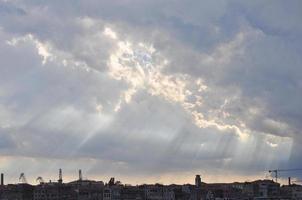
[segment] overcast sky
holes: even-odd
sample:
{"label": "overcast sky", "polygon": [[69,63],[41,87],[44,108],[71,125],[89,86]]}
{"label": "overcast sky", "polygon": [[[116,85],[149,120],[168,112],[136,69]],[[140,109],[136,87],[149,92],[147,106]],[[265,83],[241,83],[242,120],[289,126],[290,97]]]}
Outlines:
{"label": "overcast sky", "polygon": [[[58,0],[47,1],[37,0],[0,0],[0,171],[5,173],[6,182],[18,182],[19,173],[24,172],[30,182],[35,183],[36,177],[41,176],[46,180],[57,179],[58,169],[62,168],[65,181],[77,179],[77,169],[82,169],[84,177],[106,181],[113,176],[125,183],[192,183],[196,174],[201,174],[202,180],[208,182],[237,181],[270,178],[267,170],[278,168],[301,168],[302,120],[302,2],[298,0],[281,1],[189,0],[90,0],[86,1]],[[302,172],[289,175],[301,178]]]}

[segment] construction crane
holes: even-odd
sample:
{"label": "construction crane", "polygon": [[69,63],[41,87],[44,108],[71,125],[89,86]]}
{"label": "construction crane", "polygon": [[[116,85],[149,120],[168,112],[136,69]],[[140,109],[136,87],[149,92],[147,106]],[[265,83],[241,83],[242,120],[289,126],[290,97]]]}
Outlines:
{"label": "construction crane", "polygon": [[37,177],[36,181],[40,183],[41,184],[45,183],[44,182],[44,179],[41,177]]}
{"label": "construction crane", "polygon": [[302,169],[273,169],[275,170],[271,170],[267,171],[270,173],[274,173],[275,177],[275,181],[277,184],[278,180],[278,173],[280,172],[295,171],[302,171]]}
{"label": "construction crane", "polygon": [[108,183],[109,186],[113,186],[115,184],[115,180],[113,176],[112,179],[111,177]]}
{"label": "construction crane", "polygon": [[24,173],[21,173],[19,179],[20,182],[23,183],[27,183],[27,181]]}

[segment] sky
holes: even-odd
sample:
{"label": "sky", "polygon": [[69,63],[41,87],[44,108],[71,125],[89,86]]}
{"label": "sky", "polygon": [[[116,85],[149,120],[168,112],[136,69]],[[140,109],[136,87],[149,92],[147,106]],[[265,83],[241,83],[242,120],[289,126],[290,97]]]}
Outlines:
{"label": "sky", "polygon": [[[193,183],[195,174],[200,174],[204,182],[228,182],[272,178],[267,170],[302,168],[301,146],[302,142],[302,56],[302,2],[298,0],[283,1],[279,0],[253,1],[227,0],[89,0],[85,1],[59,0],[46,1],[40,0],[0,0],[0,171],[5,173],[5,182],[17,183],[20,173],[24,173],[30,183],[35,183],[36,177],[41,176],[46,180],[58,180],[58,168],[63,169],[63,178],[65,182],[77,179],[77,170],[82,169],[84,178],[108,181],[111,176],[124,183],[138,184],[143,183]],[[301,180],[302,172],[280,173],[280,177],[290,176]]]}

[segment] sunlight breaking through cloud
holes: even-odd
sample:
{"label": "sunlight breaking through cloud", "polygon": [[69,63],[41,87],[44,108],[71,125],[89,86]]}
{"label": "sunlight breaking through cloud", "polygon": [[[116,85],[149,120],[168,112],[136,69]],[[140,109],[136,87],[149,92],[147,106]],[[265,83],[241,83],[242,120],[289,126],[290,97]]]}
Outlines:
{"label": "sunlight breaking through cloud", "polygon": [[36,46],[38,53],[42,58],[42,64],[45,65],[47,61],[50,61],[55,59],[55,57],[51,52],[51,48],[49,44],[40,42],[38,39],[34,38],[35,37],[31,34],[29,34],[23,37],[14,38],[8,41],[7,40],[7,44],[11,45],[12,46],[16,46],[21,42],[25,42],[29,41],[33,43]]}
{"label": "sunlight breaking through cloud", "polygon": [[[234,125],[219,123],[214,119],[208,119],[196,109],[202,107],[202,93],[210,89],[200,78],[196,80],[184,74],[179,74],[167,75],[162,72],[169,61],[160,55],[160,54],[152,45],[148,45],[141,42],[137,44],[132,42],[119,40],[117,43],[117,50],[112,54],[111,54],[108,62],[109,72],[110,76],[115,79],[125,81],[129,86],[129,88],[121,94],[121,98],[116,106],[115,111],[119,110],[123,102],[130,103],[133,95],[135,95],[138,90],[146,90],[149,94],[161,97],[172,103],[178,103],[191,115],[194,122],[198,127],[202,128],[213,127],[221,131],[230,130],[239,136],[244,142],[250,133],[250,130]],[[113,34],[115,40],[117,33],[107,27],[104,31],[111,39]],[[198,87],[197,91],[192,91],[188,89],[192,84]],[[192,95],[196,98],[195,103],[189,100]]]}
{"label": "sunlight breaking through cloud", "polygon": [[19,45],[22,45],[22,43],[26,43],[33,44],[37,50],[38,55],[41,56],[42,60],[42,64],[45,65],[49,62],[55,62],[65,67],[68,67],[74,69],[81,69],[90,72],[91,70],[96,71],[90,67],[83,61],[78,60],[74,58],[71,54],[57,49],[52,46],[51,43],[47,42],[42,42],[34,36],[31,34],[27,34],[27,35],[20,37],[15,37],[10,40],[7,41],[7,44],[11,46],[16,47]]}
{"label": "sunlight breaking through cloud", "polygon": [[15,175],[25,166],[32,175],[64,166],[68,175],[73,174],[75,166],[81,167],[97,177],[108,176],[127,177],[124,181],[129,181],[134,176],[141,176],[140,180],[162,180],[168,184],[168,179],[176,175],[181,183],[193,174],[207,174],[213,180],[219,180],[219,173],[242,178],[261,174],[267,169],[301,166],[301,97],[301,57],[299,53],[301,48],[299,3],[279,3],[233,1],[216,4],[211,1],[176,1],[172,4],[162,1],[92,1],[75,4],[70,1],[0,1],[0,142],[1,170]]}

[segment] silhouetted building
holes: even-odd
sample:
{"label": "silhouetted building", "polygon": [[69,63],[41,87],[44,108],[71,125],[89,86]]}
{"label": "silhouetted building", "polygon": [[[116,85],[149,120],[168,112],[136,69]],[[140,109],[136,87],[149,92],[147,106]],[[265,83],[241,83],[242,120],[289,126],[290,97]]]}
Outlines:
{"label": "silhouetted building", "polygon": [[195,184],[176,185],[146,184],[137,186],[123,185],[119,181],[115,181],[112,177],[106,186],[102,181],[84,180],[82,178],[81,171],[79,171],[79,179],[69,183],[63,183],[61,170],[60,169],[59,181],[46,183],[42,181],[36,187],[28,184],[4,185],[0,185],[0,200],[213,200],[247,200],[264,199],[268,200],[277,199],[287,200],[291,199],[296,200],[302,200],[302,185],[291,184],[280,188],[281,185],[271,180],[259,180],[251,182],[237,183],[218,183],[208,184],[201,182],[200,174],[195,176]]}
{"label": "silhouetted building", "polygon": [[115,185],[111,186],[107,185],[108,186],[105,186],[103,193],[103,200],[120,200],[121,198],[121,194],[122,186],[120,185]]}
{"label": "silhouetted building", "polygon": [[195,185],[196,187],[200,187],[201,185],[201,179],[200,175],[196,175],[195,180]]}
{"label": "silhouetted building", "polygon": [[246,182],[244,185],[243,190],[244,196],[254,198],[268,198],[279,197],[280,195],[280,184],[275,182],[271,180],[258,180],[256,181],[250,182]]}
{"label": "silhouetted building", "polygon": [[163,185],[159,184],[154,184],[156,185],[146,185],[145,188],[145,194],[146,200],[162,200],[163,198]]}
{"label": "silhouetted building", "polygon": [[36,186],[34,190],[34,200],[72,200],[76,199],[77,195],[76,191],[69,185],[61,183],[55,183],[49,182],[51,183],[43,183]]}
{"label": "silhouetted building", "polygon": [[289,199],[298,200],[302,200],[302,186],[300,185],[293,184],[289,185],[283,186],[280,188],[280,191],[282,199]]}
{"label": "silhouetted building", "polygon": [[175,193],[173,188],[168,186],[166,187],[164,187],[163,190],[163,200],[175,200]]}
{"label": "silhouetted building", "polygon": [[103,199],[103,195],[104,183],[101,181],[83,180],[82,179],[68,183],[69,187],[70,185],[74,191],[76,191],[77,196],[77,200],[101,200]]}
{"label": "silhouetted building", "polygon": [[121,199],[124,200],[144,200],[145,192],[144,194],[144,189],[140,187],[136,186],[124,186],[121,191]]}
{"label": "silhouetted building", "polygon": [[6,185],[1,187],[0,198],[2,200],[32,200],[33,198],[33,194],[34,186],[27,184],[23,183],[25,184],[12,184]]}

